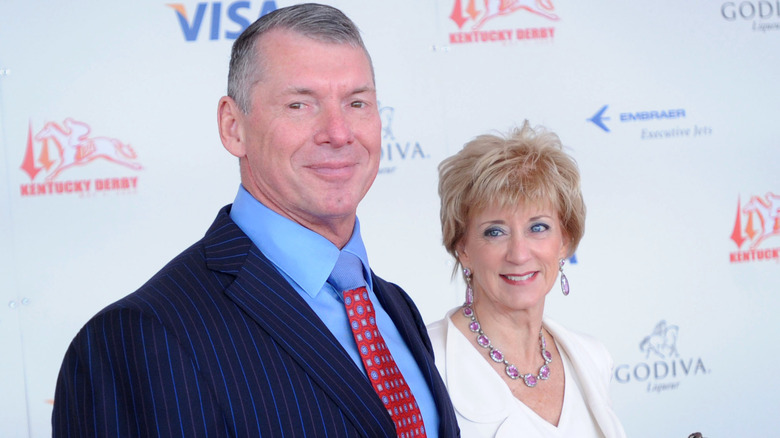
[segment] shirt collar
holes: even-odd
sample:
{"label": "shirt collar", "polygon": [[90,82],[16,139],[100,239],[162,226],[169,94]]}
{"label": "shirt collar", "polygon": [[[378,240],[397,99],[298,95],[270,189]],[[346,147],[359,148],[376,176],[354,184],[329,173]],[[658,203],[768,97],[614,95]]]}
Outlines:
{"label": "shirt collar", "polygon": [[[230,212],[231,218],[237,225],[275,266],[293,281],[305,292],[313,297],[318,294],[326,282],[339,256],[339,249],[331,242],[322,236],[279,214],[270,209],[257,200],[241,185],[235,199]],[[364,277],[371,289],[370,272],[366,251],[361,237],[359,221],[356,217],[353,233],[349,241],[342,250],[350,252],[358,256],[363,266]]]}

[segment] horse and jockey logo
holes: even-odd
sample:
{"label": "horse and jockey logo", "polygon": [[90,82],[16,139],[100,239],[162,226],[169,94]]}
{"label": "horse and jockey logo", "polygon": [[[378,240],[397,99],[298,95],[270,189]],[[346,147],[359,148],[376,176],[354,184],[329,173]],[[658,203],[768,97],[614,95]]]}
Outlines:
{"label": "horse and jockey logo", "polygon": [[25,152],[20,169],[29,176],[29,182],[20,185],[20,193],[22,197],[70,194],[85,196],[106,192],[123,193],[134,192],[138,186],[138,175],[114,175],[95,178],[84,178],[84,172],[75,172],[70,177],[72,169],[85,166],[96,161],[113,163],[122,168],[138,171],[144,168],[138,161],[136,152],[131,146],[115,138],[91,135],[90,125],[67,117],[62,123],[48,122],[35,133],[31,122],[29,126]]}
{"label": "horse and jockey logo", "polygon": [[[759,196],[752,196],[747,203],[741,206],[738,199],[738,207],[734,227],[731,238],[737,245],[740,249],[745,242],[750,242],[749,249],[755,249],[762,242],[771,236],[780,235],[780,196],[770,192],[766,194],[763,198]],[[747,219],[743,228],[742,224],[742,219]]]}
{"label": "horse and jockey logo", "polygon": [[523,10],[550,20],[556,21],[560,18],[554,12],[554,6],[551,0],[484,0],[482,9],[478,8],[476,0],[469,0],[464,9],[463,4],[463,0],[456,0],[450,17],[457,25],[461,29],[469,20],[474,22],[471,30],[478,30],[482,28],[486,22],[495,18],[512,14],[519,11]]}
{"label": "horse and jockey logo", "polygon": [[382,106],[380,101],[378,102],[380,118],[382,123],[382,140],[395,140],[395,136],[393,134],[393,127],[392,129],[395,108],[387,106]]}
{"label": "horse and jockey logo", "polygon": [[645,359],[650,359],[651,354],[660,359],[671,359],[679,356],[676,345],[679,328],[675,325],[667,325],[666,320],[661,320],[655,327],[650,335],[644,338],[640,343],[640,351],[645,352]]}
{"label": "horse and jockey logo", "polygon": [[52,122],[46,123],[43,128],[33,135],[32,125],[30,125],[26,150],[21,169],[34,181],[39,173],[44,172],[44,180],[48,182],[55,180],[61,173],[75,166],[83,166],[100,158],[134,170],[139,170],[143,168],[137,161],[137,154],[131,146],[113,138],[90,135],[91,129],[86,123],[68,118],[63,121],[62,125]]}
{"label": "horse and jockey logo", "polygon": [[622,384],[642,383],[647,393],[659,393],[677,390],[685,379],[696,376],[705,376],[711,371],[705,366],[702,357],[683,357],[678,351],[678,337],[680,329],[677,325],[669,324],[664,320],[660,320],[654,327],[649,335],[643,337],[638,344],[639,350],[644,356],[640,361],[632,363],[625,363],[615,366],[613,376],[616,382]]}
{"label": "horse and jockey logo", "polygon": [[[520,42],[543,41],[551,42],[555,36],[556,28],[549,22],[557,22],[560,18],[555,12],[555,8],[551,0],[455,0],[449,19],[456,24],[458,30],[449,34],[449,44],[495,43],[510,46]],[[541,27],[537,26],[525,27],[514,27],[521,22],[534,23],[544,23]],[[517,12],[518,20],[509,20],[503,19],[510,16],[514,17]]]}
{"label": "horse and jockey logo", "polygon": [[380,155],[380,161],[379,174],[387,174],[394,173],[400,166],[404,166],[418,160],[424,160],[430,158],[430,155],[426,154],[420,142],[416,140],[410,140],[404,134],[404,123],[401,123],[401,129],[397,131],[395,128],[396,122],[396,117],[400,114],[395,107],[386,105],[378,101],[379,113],[382,126],[381,132],[382,144]]}

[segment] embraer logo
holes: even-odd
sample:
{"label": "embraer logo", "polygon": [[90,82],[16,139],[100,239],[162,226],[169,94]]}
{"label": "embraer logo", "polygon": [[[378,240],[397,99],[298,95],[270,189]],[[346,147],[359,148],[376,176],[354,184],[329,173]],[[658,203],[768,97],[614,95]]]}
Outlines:
{"label": "embraer logo", "polygon": [[610,120],[610,117],[604,117],[604,112],[608,109],[608,105],[604,105],[600,110],[595,113],[592,117],[586,120],[593,123],[597,126],[602,129],[606,132],[610,132],[610,129],[605,125],[604,120]]}
{"label": "embraer logo", "polygon": [[[686,110],[681,108],[674,108],[670,109],[628,112],[621,112],[619,115],[619,123],[645,122],[675,120],[686,118]],[[610,106],[605,105],[600,109],[590,118],[586,120],[591,122],[606,132],[611,132],[605,122],[611,119],[604,115]]]}

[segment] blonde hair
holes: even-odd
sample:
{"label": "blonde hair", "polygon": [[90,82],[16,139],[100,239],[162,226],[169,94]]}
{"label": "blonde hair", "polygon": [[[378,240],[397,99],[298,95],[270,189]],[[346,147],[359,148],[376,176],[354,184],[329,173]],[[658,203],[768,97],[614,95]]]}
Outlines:
{"label": "blonde hair", "polygon": [[568,242],[568,257],[574,253],[583,235],[586,210],[581,191],[579,170],[574,159],[565,152],[558,136],[542,127],[532,128],[526,119],[521,128],[516,128],[505,137],[493,135],[482,135],[467,143],[460,152],[442,161],[439,167],[439,194],[441,201],[440,215],[444,247],[456,260],[454,275],[460,267],[456,252],[457,246],[465,234],[468,222],[475,214],[490,206],[504,208],[525,204],[551,206],[557,214]]}

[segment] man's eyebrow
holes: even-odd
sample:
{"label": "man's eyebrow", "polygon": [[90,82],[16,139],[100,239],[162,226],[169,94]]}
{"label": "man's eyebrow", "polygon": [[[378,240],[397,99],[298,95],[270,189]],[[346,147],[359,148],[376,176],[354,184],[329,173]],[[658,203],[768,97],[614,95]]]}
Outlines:
{"label": "man's eyebrow", "polygon": [[351,94],[357,94],[369,92],[369,93],[376,92],[375,88],[370,86],[366,86],[362,87],[359,87],[354,90]]}
{"label": "man's eyebrow", "polygon": [[[316,94],[314,90],[309,88],[303,87],[292,86],[283,90],[281,94],[294,95],[312,95]],[[361,86],[363,87],[358,87],[351,91],[348,95],[353,95],[365,93],[375,93],[376,91],[373,86]]]}
{"label": "man's eyebrow", "polygon": [[293,95],[313,95],[314,91],[311,89],[303,87],[298,87],[292,86],[287,88],[282,91],[282,94]]}

